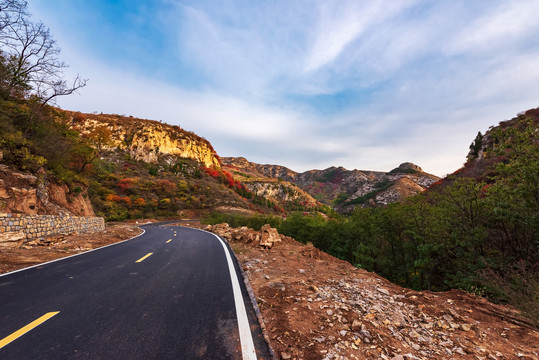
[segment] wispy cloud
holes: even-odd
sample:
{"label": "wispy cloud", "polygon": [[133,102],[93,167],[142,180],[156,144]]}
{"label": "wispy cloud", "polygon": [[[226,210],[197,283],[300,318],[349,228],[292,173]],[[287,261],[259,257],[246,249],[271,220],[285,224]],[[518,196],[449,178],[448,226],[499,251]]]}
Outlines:
{"label": "wispy cloud", "polygon": [[539,23],[536,16],[539,12],[539,2],[532,0],[514,0],[516,1],[500,2],[496,3],[492,8],[486,7],[485,12],[474,19],[460,30],[453,39],[448,48],[449,52],[460,54],[470,54],[514,51],[519,47],[529,45],[530,37],[536,34],[539,29]]}
{"label": "wispy cloud", "polygon": [[338,3],[332,2],[323,2],[318,5],[318,17],[317,22],[314,26],[314,43],[307,58],[305,69],[305,73],[315,71],[331,63],[340,57],[346,51],[348,46],[360,38],[363,33],[370,31],[375,27],[397,15],[412,4],[412,1],[378,1],[374,2],[368,1],[339,1]]}

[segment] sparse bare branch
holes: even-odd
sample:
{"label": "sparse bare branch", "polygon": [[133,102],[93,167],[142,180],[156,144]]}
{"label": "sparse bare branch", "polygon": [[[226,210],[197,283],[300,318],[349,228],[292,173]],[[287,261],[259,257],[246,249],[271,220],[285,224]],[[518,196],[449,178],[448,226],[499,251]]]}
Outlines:
{"label": "sparse bare branch", "polygon": [[26,1],[20,0],[0,0],[0,55],[3,67],[1,83],[3,92],[9,96],[16,97],[32,95],[40,99],[42,107],[59,96],[70,95],[86,85],[87,80],[81,78],[77,75],[71,84],[63,78],[63,70],[68,66],[59,59],[60,50],[47,27],[42,22],[30,22]]}

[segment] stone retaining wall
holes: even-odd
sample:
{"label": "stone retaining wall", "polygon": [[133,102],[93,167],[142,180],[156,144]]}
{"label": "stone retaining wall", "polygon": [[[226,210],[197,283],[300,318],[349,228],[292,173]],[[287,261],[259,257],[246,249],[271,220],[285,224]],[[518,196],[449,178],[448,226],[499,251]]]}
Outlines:
{"label": "stone retaining wall", "polygon": [[38,215],[6,214],[0,214],[0,247],[10,247],[20,245],[29,240],[51,235],[63,235],[96,232],[105,230],[103,217],[78,217],[72,216]]}

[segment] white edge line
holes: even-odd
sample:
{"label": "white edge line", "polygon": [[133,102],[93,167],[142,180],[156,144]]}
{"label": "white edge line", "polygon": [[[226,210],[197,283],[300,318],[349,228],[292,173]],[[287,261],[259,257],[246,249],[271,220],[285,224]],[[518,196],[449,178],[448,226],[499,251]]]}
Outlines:
{"label": "white edge line", "polygon": [[242,360],[257,360],[257,357],[249,322],[243,298],[236,271],[228,249],[224,241],[220,237],[213,233],[204,230],[196,229],[192,230],[198,230],[215,236],[220,242],[225,252],[231,278],[235,304],[242,352]]}
{"label": "white edge line", "polygon": [[75,254],[60,258],[56,259],[46,262],[34,265],[9,272],[8,273],[0,274],[0,278],[1,277],[13,274],[19,272],[31,269],[37,267],[45,265],[56,262],[88,253],[99,250],[125,242],[129,241],[145,234],[145,230],[141,229],[143,232],[140,234],[128,239],[118,242],[110,244],[90,250]]}

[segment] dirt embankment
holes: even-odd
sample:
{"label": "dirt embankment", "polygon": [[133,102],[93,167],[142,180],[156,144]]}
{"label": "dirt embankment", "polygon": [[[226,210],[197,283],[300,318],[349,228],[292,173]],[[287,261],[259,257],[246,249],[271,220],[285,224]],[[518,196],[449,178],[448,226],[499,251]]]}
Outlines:
{"label": "dirt embankment", "polygon": [[522,359],[539,359],[539,333],[520,319],[517,312],[507,307],[498,306],[462,291],[453,291],[442,293],[418,292],[402,288],[374,274],[354,267],[311,246],[304,245],[281,235],[269,247],[266,240],[273,229],[257,232],[247,228],[231,229],[225,223],[207,228],[228,240],[247,274],[257,299],[271,344],[279,359],[379,359],[404,360],[427,359]]}

